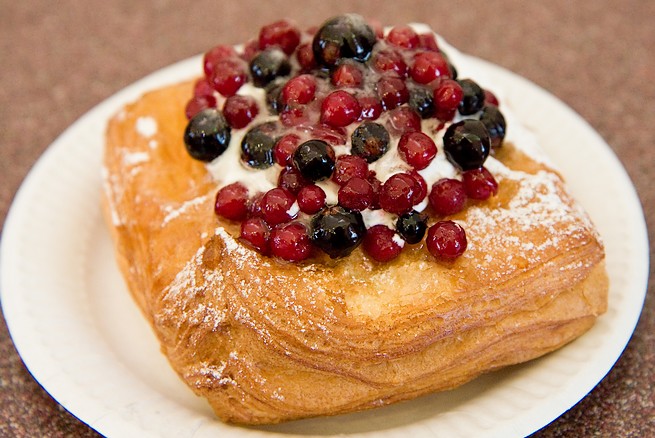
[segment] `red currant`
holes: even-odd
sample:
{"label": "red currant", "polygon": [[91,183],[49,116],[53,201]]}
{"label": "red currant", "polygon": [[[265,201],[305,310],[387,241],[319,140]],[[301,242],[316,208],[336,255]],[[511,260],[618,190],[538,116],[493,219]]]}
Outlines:
{"label": "red currant", "polygon": [[435,258],[443,260],[453,260],[462,255],[465,251],[467,247],[467,240],[465,230],[459,225],[452,221],[440,221],[428,229],[426,241],[428,250]]}
{"label": "red currant", "polygon": [[368,229],[362,244],[363,250],[371,257],[375,260],[381,262],[387,262],[396,258],[401,252],[403,248],[402,239],[391,229],[384,225],[379,224]]}
{"label": "red currant", "polygon": [[289,105],[293,106],[298,105],[303,105],[311,102],[314,98],[316,90],[316,82],[313,76],[307,74],[303,74],[293,78],[286,83],[282,89],[280,98],[283,105]]}
{"label": "red currant", "polygon": [[250,96],[235,95],[227,98],[223,108],[223,113],[226,119],[232,128],[238,129],[243,128],[249,124],[257,115],[259,110],[255,99]]}
{"label": "red currant", "polygon": [[325,206],[326,194],[322,188],[313,184],[303,186],[297,196],[297,200],[300,211],[307,214],[314,214],[321,210]]}
{"label": "red currant", "polygon": [[299,45],[296,51],[296,58],[300,66],[302,72],[308,72],[312,70],[317,67],[312,48],[310,43],[304,43]]}
{"label": "red currant", "polygon": [[377,81],[376,88],[377,94],[381,101],[382,105],[385,110],[391,110],[409,101],[409,92],[405,84],[405,81],[397,77],[384,76]]}
{"label": "red currant", "polygon": [[499,106],[499,102],[497,97],[490,90],[484,89],[483,91],[485,96],[484,100],[485,104]]}
{"label": "red currant", "polygon": [[358,98],[361,108],[361,114],[359,119],[364,120],[376,120],[380,116],[383,111],[382,103],[375,97],[371,96],[362,96]]}
{"label": "red currant", "polygon": [[342,207],[357,211],[362,211],[371,205],[374,195],[373,189],[369,182],[365,179],[360,177],[352,177],[338,190],[338,202]]}
{"label": "red currant", "polygon": [[411,132],[421,131],[421,118],[414,110],[407,106],[401,106],[390,111],[387,126],[392,134],[399,136],[401,136],[406,133]]}
{"label": "red currant", "polygon": [[203,61],[203,67],[206,77],[211,77],[216,69],[216,64],[220,61],[233,58],[231,59],[237,58],[237,54],[235,50],[232,46],[226,45],[219,45],[209,50],[204,56]]}
{"label": "red currant", "polygon": [[373,57],[372,64],[373,68],[379,72],[385,72],[389,71],[397,73],[401,77],[406,77],[408,68],[401,54],[395,50],[391,49],[389,50],[381,50]]}
{"label": "red currant", "polygon": [[223,187],[217,192],[214,209],[216,214],[228,219],[238,221],[242,220],[247,216],[248,210],[248,190],[243,184],[236,182]]}
{"label": "red currant", "polygon": [[418,35],[420,41],[419,46],[424,49],[436,52],[439,52],[439,48],[436,39],[435,35],[432,33],[427,33],[423,34]]}
{"label": "red currant", "polygon": [[356,98],[348,92],[339,90],[331,93],[324,99],[321,108],[321,122],[333,127],[342,127],[347,126],[357,120],[361,113],[361,108]]}
{"label": "red currant", "polygon": [[455,179],[443,178],[433,184],[429,197],[430,204],[437,214],[444,216],[455,214],[463,210],[467,198],[463,183]]}
{"label": "red currant", "polygon": [[270,235],[270,228],[262,218],[258,217],[252,217],[247,219],[241,223],[240,240],[252,247],[264,255],[268,255],[270,251],[269,243]]}
{"label": "red currant", "polygon": [[214,96],[210,95],[201,95],[199,96],[194,96],[187,104],[185,108],[185,113],[186,117],[190,120],[197,114],[201,111],[208,108],[212,108],[216,106],[216,100]]}
{"label": "red currant", "polygon": [[426,84],[442,77],[449,77],[450,73],[449,67],[447,62],[442,55],[436,52],[427,51],[416,54],[414,58],[414,62],[410,70],[411,77],[417,82],[421,84]]}
{"label": "red currant", "polygon": [[282,166],[287,166],[292,164],[292,157],[293,153],[300,143],[300,137],[294,134],[286,134],[279,139],[276,144],[273,153],[275,162]]}
{"label": "red currant", "polygon": [[268,224],[272,226],[289,221],[296,217],[297,212],[292,209],[295,199],[294,195],[284,188],[276,187],[265,193],[261,201],[261,209],[263,217]]}
{"label": "red currant", "polygon": [[305,226],[297,221],[274,228],[271,233],[270,242],[271,251],[273,255],[284,260],[295,262],[307,259],[311,254],[312,249],[310,240]]}
{"label": "red currant", "polygon": [[311,183],[301,175],[301,174],[296,168],[291,166],[286,166],[280,173],[278,179],[278,187],[280,187],[287,190],[293,194],[297,195],[301,188]]}
{"label": "red currant", "polygon": [[335,182],[339,185],[342,186],[348,182],[352,177],[366,178],[368,174],[368,164],[365,159],[358,156],[346,154],[348,155],[341,155],[336,158],[334,171],[331,178]]}
{"label": "red currant", "polygon": [[335,87],[352,88],[359,87],[363,80],[363,73],[355,64],[345,63],[339,66],[331,75],[331,82]]}
{"label": "red currant", "polygon": [[390,213],[399,215],[410,211],[416,198],[417,184],[415,180],[410,175],[403,173],[393,175],[382,185],[379,196],[379,200],[381,208]]}
{"label": "red currant", "polygon": [[288,55],[292,54],[300,42],[300,32],[298,28],[294,26],[286,20],[281,20],[274,23],[262,27],[259,34],[259,48],[263,50],[269,47],[277,46]]}
{"label": "red currant", "polygon": [[497,194],[498,190],[498,184],[494,177],[486,168],[482,167],[483,168],[465,171],[462,176],[462,180],[466,194],[469,198],[479,200],[485,200]]}
{"label": "red currant", "polygon": [[437,148],[433,140],[427,135],[419,131],[405,133],[399,140],[398,149],[400,157],[417,170],[425,169],[433,160],[437,153]]}
{"label": "red currant", "polygon": [[444,79],[434,91],[434,99],[436,110],[436,114],[438,119],[445,121],[452,120],[463,97],[463,90],[461,86],[457,81],[450,79]]}
{"label": "red currant", "polygon": [[226,97],[233,96],[248,79],[245,67],[241,61],[233,59],[227,59],[217,62],[210,80],[215,90]]}
{"label": "red currant", "polygon": [[392,28],[386,38],[388,42],[394,45],[405,48],[410,49],[416,48],[420,45],[420,41],[419,37],[415,31],[409,26],[405,25],[397,26]]}

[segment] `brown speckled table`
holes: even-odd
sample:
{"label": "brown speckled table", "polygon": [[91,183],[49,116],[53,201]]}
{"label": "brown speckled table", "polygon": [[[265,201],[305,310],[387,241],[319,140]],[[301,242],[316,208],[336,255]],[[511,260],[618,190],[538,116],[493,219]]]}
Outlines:
{"label": "brown speckled table", "polygon": [[[82,2],[73,0],[55,2],[0,0],[0,219],[2,225],[14,195],[25,175],[44,150],[66,127],[99,102],[151,71],[201,52],[217,42],[238,43],[257,32],[260,26],[284,15],[302,23],[315,24],[338,12],[355,11],[389,24],[421,21],[429,24],[460,49],[510,69],[549,90],[581,114],[603,136],[625,166],[638,191],[650,230],[650,242],[655,241],[655,145],[655,57],[652,52],[655,45],[655,3],[643,0],[578,2],[563,0],[543,2],[498,1],[473,1],[457,7],[450,1],[375,2],[371,1],[214,1],[174,2],[170,0]],[[655,437],[655,288],[651,280],[643,313],[632,339],[614,368],[586,398],[550,425],[533,435],[540,437],[624,436]],[[0,436],[96,436],[94,432],[58,405],[30,376],[16,352],[3,320],[0,326]]]}

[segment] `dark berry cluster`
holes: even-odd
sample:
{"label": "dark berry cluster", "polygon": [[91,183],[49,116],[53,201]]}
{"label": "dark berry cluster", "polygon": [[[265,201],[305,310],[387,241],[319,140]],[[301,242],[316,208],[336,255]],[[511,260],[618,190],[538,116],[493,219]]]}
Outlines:
{"label": "dark berry cluster", "polygon": [[[467,246],[465,230],[447,217],[462,211],[471,200],[485,200],[497,193],[498,183],[483,165],[490,152],[501,146],[507,128],[495,96],[470,79],[458,79],[456,70],[431,33],[418,33],[410,26],[395,26],[387,34],[358,15],[349,14],[328,19],[320,28],[303,31],[284,19],[262,28],[258,37],[238,49],[220,44],[204,54],[204,77],[197,82],[185,110],[189,123],[183,139],[192,158],[208,162],[216,159],[228,148],[233,130],[244,129],[240,146],[242,165],[253,171],[278,166],[277,186],[265,193],[253,193],[239,181],[225,186],[216,193],[215,214],[241,223],[241,240],[261,253],[292,261],[305,260],[317,249],[334,258],[346,256],[361,244],[364,252],[377,261],[389,261],[398,256],[406,244],[413,245],[426,240],[426,249],[438,259],[451,260],[461,255]],[[434,136],[442,130],[445,156],[459,172],[459,178],[426,182],[420,172],[429,167],[438,153]],[[371,166],[393,150],[405,170],[380,181]],[[379,224],[366,228],[363,212],[383,209],[396,227]],[[246,83],[263,90],[265,102],[239,92]],[[336,204],[327,203],[326,183],[335,189]],[[423,122],[433,120],[436,127],[424,133]]]}

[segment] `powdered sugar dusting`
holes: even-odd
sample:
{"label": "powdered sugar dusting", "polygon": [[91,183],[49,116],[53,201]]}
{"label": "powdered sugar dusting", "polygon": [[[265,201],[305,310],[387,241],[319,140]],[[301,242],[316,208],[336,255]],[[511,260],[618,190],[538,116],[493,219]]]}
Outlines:
{"label": "powdered sugar dusting", "polygon": [[157,121],[153,117],[147,116],[142,116],[137,119],[135,127],[136,130],[142,137],[147,138],[153,137],[158,132],[158,128]]}

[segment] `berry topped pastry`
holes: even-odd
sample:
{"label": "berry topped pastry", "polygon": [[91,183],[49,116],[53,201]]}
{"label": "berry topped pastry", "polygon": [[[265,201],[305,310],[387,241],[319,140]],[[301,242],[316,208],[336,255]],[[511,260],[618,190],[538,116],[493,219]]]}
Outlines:
{"label": "berry topped pastry", "polygon": [[564,182],[540,151],[536,140],[502,96],[466,58],[423,25],[399,25],[385,30],[352,13],[331,18],[308,31],[285,19],[263,27],[255,38],[238,47],[219,45],[209,49],[201,60],[203,77],[149,92],[110,120],[105,157],[105,210],[126,284],[152,326],[172,366],[193,391],[207,399],[221,420],[246,424],[263,424],[367,409],[458,386],[487,371],[530,360],[554,350],[583,334],[606,309],[607,282],[603,247],[591,221],[565,190]]}

